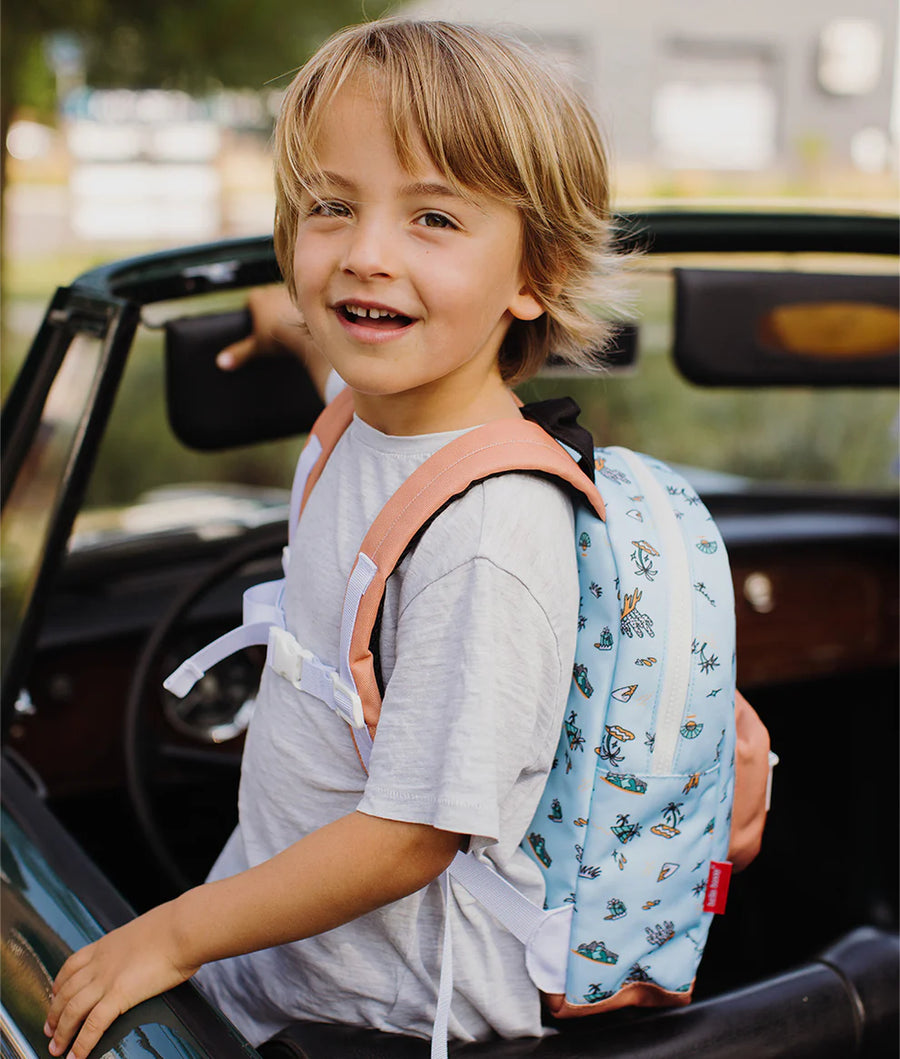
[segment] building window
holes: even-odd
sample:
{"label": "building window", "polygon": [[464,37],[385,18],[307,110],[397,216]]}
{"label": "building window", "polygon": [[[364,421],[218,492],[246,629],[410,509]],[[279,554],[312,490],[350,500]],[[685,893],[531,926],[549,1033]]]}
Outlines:
{"label": "building window", "polygon": [[667,167],[724,170],[762,170],[775,160],[778,119],[778,101],[773,85],[773,59],[768,49],[740,43],[713,41],[673,41],[667,46],[662,77],[652,101],[652,132],[658,161]]}
{"label": "building window", "polygon": [[868,94],[877,87],[881,74],[883,50],[883,33],[879,26],[870,20],[855,18],[843,18],[830,21],[821,32],[819,40],[817,76],[820,87],[829,94],[841,96],[855,96]]}

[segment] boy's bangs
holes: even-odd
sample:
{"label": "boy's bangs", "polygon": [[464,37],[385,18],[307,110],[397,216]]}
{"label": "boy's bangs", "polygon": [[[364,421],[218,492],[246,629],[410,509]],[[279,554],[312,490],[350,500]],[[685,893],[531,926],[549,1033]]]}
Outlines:
{"label": "boy's bangs", "polygon": [[482,62],[464,45],[448,52],[446,39],[439,44],[427,33],[399,47],[381,38],[394,27],[380,26],[380,32],[371,32],[343,42],[345,47],[320,55],[319,62],[293,85],[285,102],[289,119],[285,122],[282,161],[288,172],[282,171],[282,192],[293,207],[299,208],[305,193],[316,198],[322,186],[316,155],[318,135],[335,96],[344,85],[364,80],[370,84],[373,97],[383,102],[400,164],[411,172],[419,165],[423,148],[428,159],[461,197],[468,198],[473,193],[502,198],[514,206],[526,205],[515,141],[516,121],[509,101],[515,90],[490,83]]}
{"label": "boy's bangs", "polygon": [[331,102],[341,87],[351,79],[361,64],[359,55],[348,55],[342,68],[334,60],[308,69],[306,78],[301,74],[290,87],[283,103],[284,119],[276,137],[276,149],[279,156],[278,182],[280,191],[291,208],[299,210],[306,195],[319,199],[324,189],[324,181],[318,161],[317,152],[319,135]]}
{"label": "boy's bangs", "polygon": [[[434,26],[415,41],[417,47],[387,49],[382,62],[372,67],[374,89],[385,102],[399,160],[406,169],[414,168],[422,145],[431,163],[463,198],[475,193],[500,198],[517,207],[525,205],[515,133],[518,122],[511,115],[512,91],[487,73],[488,63],[472,49],[470,41],[445,35],[452,27]],[[441,28],[441,40],[431,34]]]}
{"label": "boy's bangs", "polygon": [[502,199],[512,207],[524,207],[526,202],[507,140],[507,130],[477,111],[465,85],[455,80],[448,80],[441,90],[435,90],[427,96],[409,93],[405,84],[402,97],[392,101],[391,119],[399,158],[404,167],[415,163],[415,143],[421,143],[434,166],[446,179],[456,193],[465,198],[475,194]]}

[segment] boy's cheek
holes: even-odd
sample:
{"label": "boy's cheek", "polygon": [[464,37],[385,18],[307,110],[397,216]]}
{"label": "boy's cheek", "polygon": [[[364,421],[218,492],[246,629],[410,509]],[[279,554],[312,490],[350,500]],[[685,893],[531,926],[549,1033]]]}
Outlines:
{"label": "boy's cheek", "polygon": [[295,296],[295,304],[311,330],[318,325],[321,314],[328,311],[324,301],[324,297],[315,297],[308,281],[308,273],[298,270],[295,264],[294,280]]}
{"label": "boy's cheek", "polygon": [[324,252],[317,253],[304,242],[303,248],[296,248],[293,260],[293,267],[295,282],[299,292],[304,288],[309,289],[312,283],[324,281],[326,270],[324,263],[325,257]]}

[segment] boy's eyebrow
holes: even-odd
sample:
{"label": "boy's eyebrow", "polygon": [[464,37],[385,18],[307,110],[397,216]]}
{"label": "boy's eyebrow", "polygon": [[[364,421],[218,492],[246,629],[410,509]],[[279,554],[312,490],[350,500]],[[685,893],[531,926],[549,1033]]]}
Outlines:
{"label": "boy's eyebrow", "polygon": [[[483,212],[486,206],[475,197],[470,198],[446,184],[436,181],[414,181],[400,188],[400,196],[407,199],[426,198],[438,198],[450,200],[460,204],[466,204]],[[317,176],[318,188],[310,187],[310,192],[314,198],[327,195],[329,188],[345,194],[351,199],[358,199],[360,192],[355,182],[332,171],[320,170]]]}
{"label": "boy's eyebrow", "polygon": [[331,184],[343,190],[351,191],[355,189],[353,182],[335,173],[328,171],[320,171],[319,178],[322,182]]}
{"label": "boy's eyebrow", "polygon": [[460,198],[459,194],[447,185],[437,182],[425,181],[427,182],[417,182],[404,186],[401,192],[406,196],[414,197],[419,195],[424,196],[434,196]]}
{"label": "boy's eyebrow", "polygon": [[[447,185],[436,181],[416,181],[404,186],[400,193],[406,197],[425,196],[435,196],[460,199],[459,194]],[[322,171],[319,175],[322,181],[346,191],[356,191],[356,186],[354,182],[336,173],[329,171]]]}

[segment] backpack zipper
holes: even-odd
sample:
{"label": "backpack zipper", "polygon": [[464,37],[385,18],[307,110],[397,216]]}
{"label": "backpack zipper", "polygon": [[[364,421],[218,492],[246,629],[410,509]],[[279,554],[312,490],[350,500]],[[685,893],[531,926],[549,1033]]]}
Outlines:
{"label": "backpack zipper", "polygon": [[669,562],[665,662],[661,683],[652,769],[652,775],[667,775],[672,773],[690,680],[691,647],[693,639],[693,607],[689,561],[684,537],[671,502],[664,489],[639,455],[626,449],[616,447],[611,450],[618,453],[635,479],[651,512],[657,532],[659,551]]}

